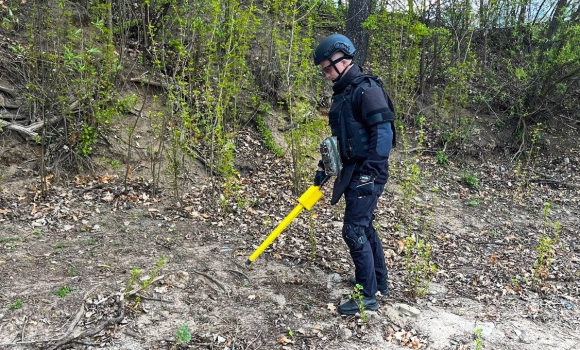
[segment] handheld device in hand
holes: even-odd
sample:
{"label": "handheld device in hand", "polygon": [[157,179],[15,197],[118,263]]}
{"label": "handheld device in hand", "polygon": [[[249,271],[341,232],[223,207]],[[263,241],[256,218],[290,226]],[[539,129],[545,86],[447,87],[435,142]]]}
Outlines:
{"label": "handheld device in hand", "polygon": [[320,151],[326,174],[330,176],[338,176],[342,168],[342,164],[338,147],[338,142],[336,136],[325,138],[320,145]]}

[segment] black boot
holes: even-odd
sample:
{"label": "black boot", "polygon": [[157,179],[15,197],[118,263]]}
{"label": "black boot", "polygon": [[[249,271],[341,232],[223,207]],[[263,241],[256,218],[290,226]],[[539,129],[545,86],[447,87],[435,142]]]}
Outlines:
{"label": "black boot", "polygon": [[[348,301],[338,306],[338,313],[345,315],[354,315],[362,310],[356,300],[350,298]],[[363,303],[364,310],[371,311],[375,311],[379,309],[379,305],[377,302],[376,297],[368,297],[364,296],[362,301]]]}

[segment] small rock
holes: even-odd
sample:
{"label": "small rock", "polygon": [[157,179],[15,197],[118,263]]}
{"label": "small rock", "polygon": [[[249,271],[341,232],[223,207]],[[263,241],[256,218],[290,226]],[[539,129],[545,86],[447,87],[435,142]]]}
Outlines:
{"label": "small rock", "polygon": [[339,274],[335,273],[328,275],[327,281],[327,288],[328,290],[332,290],[334,287],[334,285],[342,280]]}
{"label": "small rock", "polygon": [[333,273],[329,275],[328,276],[328,281],[331,282],[335,282],[333,283],[340,282],[342,280],[341,277],[338,273]]}
{"label": "small rock", "polygon": [[501,173],[505,173],[507,170],[505,166],[499,165],[501,166],[497,166],[496,169],[496,171]]}
{"label": "small rock", "polygon": [[217,335],[214,337],[214,341],[218,343],[219,344],[223,343],[227,340],[224,337]]}
{"label": "small rock", "polygon": [[347,328],[344,328],[339,331],[339,333],[340,337],[344,340],[346,340],[352,337],[352,332],[351,330]]}
{"label": "small rock", "polygon": [[416,308],[406,304],[396,304],[395,307],[401,314],[412,317],[416,318],[419,316],[421,312]]}
{"label": "small rock", "polygon": [[436,283],[430,283],[429,285],[429,289],[427,293],[431,295],[442,295],[447,294],[448,290],[444,285]]}
{"label": "small rock", "polygon": [[178,278],[185,280],[183,281],[188,281],[189,279],[189,273],[184,271],[178,271],[177,273],[177,277],[180,277]]}
{"label": "small rock", "polygon": [[279,305],[279,306],[283,306],[286,305],[286,300],[284,296],[279,294],[273,294],[272,297],[273,301]]}
{"label": "small rock", "polygon": [[390,259],[396,257],[396,254],[394,250],[392,249],[388,249],[384,251],[385,258]]}
{"label": "small rock", "polygon": [[156,287],[155,286],[154,291],[157,293],[164,294],[162,293],[167,293],[168,290],[166,285],[162,285],[164,286]]}
{"label": "small rock", "polygon": [[477,323],[475,327],[475,329],[481,329],[481,334],[485,337],[489,337],[492,333],[495,328],[495,324],[490,322],[486,322],[482,323]]}
{"label": "small rock", "polygon": [[570,310],[574,308],[574,305],[572,303],[565,299],[561,298],[560,300],[562,304],[566,309],[570,309]]}
{"label": "small rock", "polygon": [[143,315],[143,316],[138,317],[135,323],[139,326],[144,326],[152,324],[153,320],[152,319],[148,317]]}

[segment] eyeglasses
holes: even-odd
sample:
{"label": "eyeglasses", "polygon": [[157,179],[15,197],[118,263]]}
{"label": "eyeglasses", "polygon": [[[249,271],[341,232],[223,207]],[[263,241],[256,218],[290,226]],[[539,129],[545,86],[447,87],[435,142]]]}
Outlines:
{"label": "eyeglasses", "polygon": [[330,64],[322,68],[322,71],[327,74],[330,74],[332,71],[333,66],[334,68],[334,64],[332,61]]}
{"label": "eyeglasses", "polygon": [[322,71],[327,74],[331,74],[333,68],[336,69],[336,68],[335,64],[347,58],[346,56],[342,56],[338,58],[332,61],[331,60],[328,66],[322,67]]}

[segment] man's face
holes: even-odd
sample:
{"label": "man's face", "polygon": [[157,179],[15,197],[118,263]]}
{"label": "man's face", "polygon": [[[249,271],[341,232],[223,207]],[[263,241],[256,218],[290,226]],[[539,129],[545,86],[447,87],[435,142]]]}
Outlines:
{"label": "man's face", "polygon": [[348,66],[349,60],[345,59],[337,62],[333,65],[331,64],[331,60],[336,60],[345,55],[341,53],[337,53],[330,58],[332,59],[323,61],[318,65],[321,69],[324,76],[329,80],[334,81],[339,76],[339,72],[343,72],[346,67]]}

